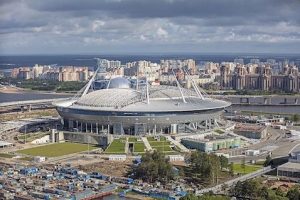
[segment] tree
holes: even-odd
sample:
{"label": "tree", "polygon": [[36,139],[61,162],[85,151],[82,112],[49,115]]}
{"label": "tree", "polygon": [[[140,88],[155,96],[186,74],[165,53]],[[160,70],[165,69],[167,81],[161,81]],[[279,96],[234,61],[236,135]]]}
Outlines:
{"label": "tree", "polygon": [[207,182],[211,184],[217,183],[221,168],[220,159],[217,155],[213,154],[209,154],[197,151],[198,152],[193,152],[191,155],[190,161],[191,163],[189,169],[191,175],[192,173],[192,179],[193,177],[194,181],[199,181],[199,180]]}
{"label": "tree", "polygon": [[294,114],[292,117],[292,121],[297,122],[300,120],[300,118],[299,114]]}
{"label": "tree", "polygon": [[142,162],[138,166],[134,166],[130,172],[129,173],[129,174],[133,174],[133,177],[136,178],[141,179],[145,181],[151,182],[160,181],[164,183],[174,178],[174,173],[172,169],[172,165],[166,160],[164,154],[158,151],[154,151],[153,153],[147,152],[142,156],[141,160]]}
{"label": "tree", "polygon": [[255,199],[259,197],[262,193],[261,190],[261,186],[258,181],[254,180],[247,180],[243,182],[238,181],[236,185],[233,187],[232,187],[230,191],[231,195],[236,197],[240,199],[247,199],[251,198]]}
{"label": "tree", "polygon": [[268,199],[269,195],[268,188],[264,186],[260,189],[260,196],[265,199]]}
{"label": "tree", "polygon": [[298,200],[300,199],[300,195],[299,188],[297,187],[295,187],[291,189],[287,192],[286,198],[287,196],[289,200]]}
{"label": "tree", "polygon": [[219,158],[220,159],[221,169],[229,167],[228,166],[228,158],[224,157],[226,156],[221,155]]}
{"label": "tree", "polygon": [[180,200],[230,200],[230,197],[218,195],[210,194],[205,194],[201,196],[197,196],[193,194],[189,194],[184,197],[180,198]]}
{"label": "tree", "polygon": [[241,161],[241,168],[243,169],[244,175],[245,173],[246,166],[245,163],[245,156]]}
{"label": "tree", "polygon": [[270,165],[272,159],[270,155],[267,155],[266,159],[263,165],[264,165],[265,168],[267,166]]}
{"label": "tree", "polygon": [[234,176],[234,168],[233,163],[232,161],[229,165],[229,172],[231,176]]}

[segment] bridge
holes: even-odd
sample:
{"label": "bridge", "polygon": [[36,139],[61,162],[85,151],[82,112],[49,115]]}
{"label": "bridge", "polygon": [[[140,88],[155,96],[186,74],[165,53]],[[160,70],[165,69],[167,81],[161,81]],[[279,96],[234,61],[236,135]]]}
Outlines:
{"label": "bridge", "polygon": [[249,179],[252,179],[256,177],[260,176],[273,170],[275,170],[274,169],[270,167],[272,166],[268,166],[254,172],[238,177],[234,179],[230,180],[218,185],[208,188],[207,188],[200,190],[196,191],[196,195],[201,195],[205,193],[207,193],[211,191],[215,193],[217,193],[221,191],[225,187],[223,186],[230,187],[234,185],[239,181],[245,181]]}
{"label": "bridge", "polygon": [[54,101],[68,99],[66,98],[57,98],[55,99],[44,99],[34,100],[20,101],[16,101],[0,103],[0,107],[15,106],[19,106],[31,104],[48,104],[53,102]]}
{"label": "bridge", "polygon": [[0,107],[17,106],[27,105],[32,104],[49,104],[53,102],[54,101],[68,99],[66,98],[56,98],[54,99],[44,99],[34,100],[20,101],[8,102],[0,103]]}
{"label": "bridge", "polygon": [[66,99],[67,98],[57,98],[53,99],[48,99],[30,100],[22,101],[6,102],[0,103],[0,114],[8,113],[13,112],[37,110],[43,109],[47,109],[54,108],[54,107],[52,104],[54,101]]}

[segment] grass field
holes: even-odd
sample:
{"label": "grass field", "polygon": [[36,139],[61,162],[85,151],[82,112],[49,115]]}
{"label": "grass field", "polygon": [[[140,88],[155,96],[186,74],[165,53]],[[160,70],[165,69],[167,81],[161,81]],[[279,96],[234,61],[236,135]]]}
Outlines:
{"label": "grass field", "polygon": [[149,142],[158,141],[166,141],[166,138],[162,136],[161,135],[159,140],[154,139],[156,138],[154,137],[147,137],[147,139]]}
{"label": "grass field", "polygon": [[105,153],[125,153],[125,144],[126,140],[124,139],[114,139],[110,146],[105,150]]}
{"label": "grass field", "polygon": [[242,167],[241,164],[239,164],[235,163],[234,165],[233,163],[233,169],[235,173],[246,174],[256,171],[262,168],[262,166],[258,165],[245,165],[245,171]]}
{"label": "grass field", "polygon": [[151,148],[158,150],[156,151],[163,151],[161,152],[169,151],[173,151],[173,149],[169,146],[155,146]]}
{"label": "grass field", "polygon": [[17,152],[17,153],[29,155],[34,156],[35,156],[56,157],[70,154],[75,153],[91,150],[96,149],[97,147],[93,145],[83,144],[75,143],[71,143],[68,142],[64,143],[59,143],[51,144],[43,146],[26,149],[18,151]]}
{"label": "grass field", "polygon": [[135,143],[134,144],[134,152],[144,152],[144,151],[146,148],[143,142],[137,142]]}
{"label": "grass field", "polygon": [[213,131],[219,134],[223,134],[225,132],[223,130],[217,129]]}
{"label": "grass field", "polygon": [[128,140],[128,142],[137,142],[137,138],[133,137],[129,137]]}
{"label": "grass field", "polygon": [[148,139],[149,143],[153,149],[157,149],[155,150],[165,152],[170,152],[174,150],[170,147],[171,143],[168,141],[167,141],[165,137],[161,137],[160,140],[160,141],[155,140],[153,137],[151,137],[149,142],[149,139],[150,138],[146,138]]}
{"label": "grass field", "polygon": [[156,142],[149,142],[149,143],[152,147],[155,146],[166,146],[170,145],[170,142],[169,141],[165,141],[164,143],[164,141],[160,142],[158,141],[154,141]]}
{"label": "grass field", "polygon": [[5,158],[11,158],[15,156],[15,155],[4,153],[0,153],[0,157]]}

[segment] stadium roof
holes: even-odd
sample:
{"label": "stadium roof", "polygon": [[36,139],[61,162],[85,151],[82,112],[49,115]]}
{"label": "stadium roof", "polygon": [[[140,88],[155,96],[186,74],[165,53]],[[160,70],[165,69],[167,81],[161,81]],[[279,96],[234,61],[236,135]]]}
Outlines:
{"label": "stadium roof", "polygon": [[[179,88],[175,86],[166,86],[160,85],[158,86],[149,86],[149,103],[147,103],[147,97],[146,88],[138,90],[121,86],[116,88],[112,88],[97,90],[86,94],[75,100],[74,99],[65,101],[56,102],[55,104],[60,107],[65,107],[86,110],[118,111],[139,112],[164,112],[181,111],[204,110],[209,110],[228,107],[230,103],[223,101],[210,98],[200,98],[194,90]],[[117,80],[122,86],[124,77]],[[184,95],[185,101],[183,101],[182,95]]]}

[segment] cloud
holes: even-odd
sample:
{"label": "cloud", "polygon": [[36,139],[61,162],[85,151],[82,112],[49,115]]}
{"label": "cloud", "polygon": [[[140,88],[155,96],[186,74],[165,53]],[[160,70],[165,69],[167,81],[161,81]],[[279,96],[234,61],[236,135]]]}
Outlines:
{"label": "cloud", "polygon": [[160,27],[159,27],[156,32],[157,36],[160,38],[167,38],[168,36],[168,32],[162,28]]}
{"label": "cloud", "polygon": [[184,51],[219,51],[223,49],[229,52],[249,51],[253,52],[257,51],[278,52],[284,49],[288,52],[300,51],[300,17],[298,13],[300,9],[300,0],[294,0],[177,0],[87,0],[83,1],[79,0],[13,0],[13,1],[0,1],[0,53],[54,53],[62,51],[68,53],[91,51],[97,52],[109,50],[113,52],[117,50],[132,51],[140,52],[155,51],[161,51],[165,52],[177,49]]}

